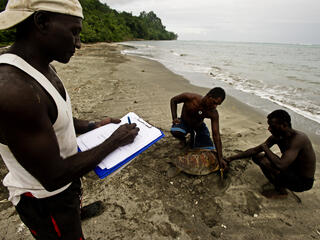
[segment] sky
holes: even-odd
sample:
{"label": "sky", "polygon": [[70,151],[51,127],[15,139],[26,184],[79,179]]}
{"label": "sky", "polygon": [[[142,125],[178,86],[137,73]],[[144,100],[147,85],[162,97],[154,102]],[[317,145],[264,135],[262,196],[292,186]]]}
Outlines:
{"label": "sky", "polygon": [[153,11],[162,21],[167,30],[177,33],[179,40],[203,40],[226,41],[257,42],[288,43],[320,44],[320,0],[99,0],[119,12],[123,11],[130,12],[134,15],[138,15],[142,11]]}

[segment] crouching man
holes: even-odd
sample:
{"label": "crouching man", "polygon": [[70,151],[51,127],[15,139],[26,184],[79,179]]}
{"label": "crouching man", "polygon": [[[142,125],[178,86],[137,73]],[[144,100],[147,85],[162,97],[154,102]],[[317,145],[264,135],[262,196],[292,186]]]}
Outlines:
{"label": "crouching man", "polygon": [[[274,186],[276,189],[269,190],[265,190],[261,193],[267,197],[271,198],[278,197],[283,197],[287,195],[286,189],[296,192],[303,192],[311,189],[313,185],[315,172],[316,158],[311,142],[305,134],[292,128],[290,115],[285,110],[275,110],[267,116],[269,128],[268,129],[272,135],[263,143],[260,145],[233,156],[227,158],[227,163],[237,159],[252,157],[252,159],[261,169],[263,173]],[[281,153],[281,157],[278,156],[269,149],[275,144],[279,146]]]}

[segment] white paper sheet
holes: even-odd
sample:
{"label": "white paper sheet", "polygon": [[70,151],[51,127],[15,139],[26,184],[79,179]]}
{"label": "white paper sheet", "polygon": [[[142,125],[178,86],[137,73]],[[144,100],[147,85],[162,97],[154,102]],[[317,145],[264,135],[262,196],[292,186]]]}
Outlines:
{"label": "white paper sheet", "polygon": [[81,151],[85,151],[90,149],[100,144],[109,137],[119,127],[123,124],[128,123],[128,117],[130,117],[131,123],[136,123],[140,130],[133,143],[127,145],[119,148],[114,151],[107,156],[98,166],[102,169],[109,169],[131,156],[161,136],[162,132],[158,129],[146,122],[134,113],[132,111],[120,119],[122,121],[118,124],[113,124],[111,123],[101,127],[79,136],[77,140],[78,145]]}

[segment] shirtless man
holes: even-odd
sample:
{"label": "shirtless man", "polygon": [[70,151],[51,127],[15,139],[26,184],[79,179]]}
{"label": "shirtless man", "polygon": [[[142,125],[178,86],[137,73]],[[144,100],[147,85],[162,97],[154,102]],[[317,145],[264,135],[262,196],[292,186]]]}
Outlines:
{"label": "shirtless man", "polygon": [[[252,159],[261,169],[263,173],[274,186],[276,189],[269,190],[265,190],[261,193],[267,197],[282,197],[287,195],[286,189],[297,192],[307,191],[313,187],[316,161],[315,153],[313,149],[312,144],[307,136],[303,133],[292,128],[291,125],[291,119],[288,113],[283,110],[275,110],[267,116],[269,128],[268,129],[272,135],[263,143],[260,145],[233,156],[227,158],[227,163],[237,159],[252,157]],[[269,149],[276,144],[280,149],[281,153],[281,157],[278,156]]]}
{"label": "shirtless man", "polygon": [[107,118],[98,122],[74,119],[69,96],[60,79],[50,63],[54,60],[63,63],[68,63],[75,51],[81,47],[80,36],[82,25],[82,9],[78,0],[9,0],[5,10],[0,15],[0,29],[5,29],[16,26],[16,40],[6,53],[0,56],[0,153],[9,171],[2,183],[9,189],[9,197],[22,220],[36,239],[70,239],[84,240],[81,227],[80,214],[80,204],[81,188],[80,177],[87,173],[97,166],[106,156],[119,147],[133,142],[139,131],[135,124],[125,124],[121,126],[103,143],[88,151],[77,153],[76,133],[82,133],[111,122],[118,123],[118,119]]}
{"label": "shirtless man", "polygon": [[[204,96],[193,93],[183,93],[172,98],[170,102],[173,124],[171,130],[172,135],[180,140],[182,144],[186,144],[186,135],[190,132],[190,147],[198,149],[208,149],[212,150],[216,149],[220,166],[223,170],[227,164],[223,159],[222,150],[222,146],[219,129],[219,115],[216,108],[225,100],[225,92],[220,86],[212,89]],[[214,145],[211,139],[209,131],[203,120],[208,117],[211,121],[212,136],[214,141]],[[180,119],[177,116],[177,105],[183,103],[182,111]]]}

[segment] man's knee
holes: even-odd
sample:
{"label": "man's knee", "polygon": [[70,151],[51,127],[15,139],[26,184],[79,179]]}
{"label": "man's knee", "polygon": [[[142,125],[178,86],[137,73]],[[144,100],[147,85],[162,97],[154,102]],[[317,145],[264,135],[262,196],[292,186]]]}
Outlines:
{"label": "man's knee", "polygon": [[179,131],[170,131],[173,136],[174,137],[182,140],[185,139],[185,134]]}
{"label": "man's knee", "polygon": [[258,153],[260,154],[253,155],[252,158],[253,162],[257,164],[258,165],[262,165],[260,164],[265,161],[262,160],[266,157],[265,156],[263,153]]}

